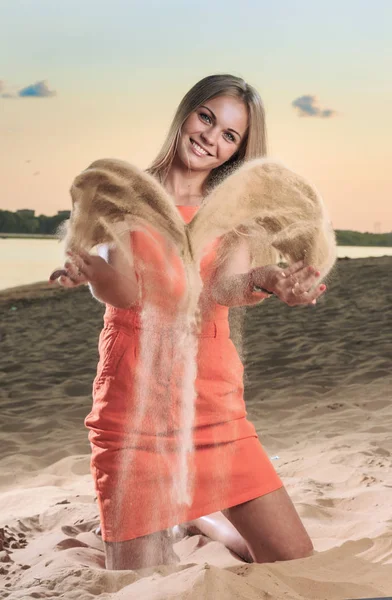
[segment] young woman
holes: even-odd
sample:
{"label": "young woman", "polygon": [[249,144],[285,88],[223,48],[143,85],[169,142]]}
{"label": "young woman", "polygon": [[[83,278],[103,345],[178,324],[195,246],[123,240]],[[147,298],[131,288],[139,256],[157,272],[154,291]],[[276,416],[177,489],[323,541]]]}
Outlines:
{"label": "young woman", "polygon": [[[173,379],[161,380],[174,351],[163,325],[150,331],[150,336],[162,336],[161,366],[154,364],[144,377],[151,414],[161,411],[155,422],[155,430],[146,434],[149,423],[145,422],[137,444],[131,448],[123,428],[124,421],[136,422],[137,396],[133,383],[139,368],[141,298],[148,288],[167,315],[174,307],[181,279],[167,281],[156,244],[141,232],[120,234],[131,246],[134,260],[132,269],[120,250],[111,245],[105,259],[82,251],[71,255],[58,282],[67,288],[89,282],[94,297],[106,304],[105,325],[100,338],[100,361],[93,391],[93,409],[86,419],[92,450],[92,470],[98,497],[107,568],[125,569],[169,562],[175,559],[170,532],[177,523],[188,533],[200,532],[223,543],[247,561],[267,562],[305,557],[312,553],[312,544],[288,495],[259,441],[253,425],[247,420],[243,396],[243,367],[229,336],[228,307],[254,305],[268,296],[267,290],[289,305],[314,304],[327,288],[324,284],[313,289],[320,272],[299,262],[283,270],[275,265],[251,269],[251,259],[246,240],[241,239],[226,262],[215,267],[216,246],[212,247],[201,262],[201,273],[204,285],[200,301],[203,323],[199,340],[195,388],[197,395],[194,425],[193,500],[189,507],[170,507],[170,463],[157,452],[159,438],[169,439],[167,424],[171,417],[166,394],[176,394]],[[230,171],[244,161],[266,155],[266,131],[263,105],[257,91],[241,79],[230,75],[215,75],[201,80],[189,91],[179,105],[167,138],[149,170],[170,193],[184,220],[188,223],[195,214],[207,192]],[[133,477],[121,478],[120,469],[126,452],[131,453]],[[113,499],[121,487],[121,499]],[[143,270],[140,265],[149,263],[149,270]],[[156,424],[162,421],[162,431]]]}

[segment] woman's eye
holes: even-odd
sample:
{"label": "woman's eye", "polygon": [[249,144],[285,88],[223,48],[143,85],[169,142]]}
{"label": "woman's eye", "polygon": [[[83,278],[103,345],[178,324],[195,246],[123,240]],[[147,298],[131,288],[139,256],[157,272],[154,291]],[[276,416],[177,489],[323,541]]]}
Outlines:
{"label": "woman's eye", "polygon": [[204,113],[200,113],[200,115],[199,115],[201,119],[208,123],[211,123],[211,118],[208,114]]}
{"label": "woman's eye", "polygon": [[235,142],[235,138],[231,133],[227,132],[226,131],[225,135],[227,139],[231,142]]}

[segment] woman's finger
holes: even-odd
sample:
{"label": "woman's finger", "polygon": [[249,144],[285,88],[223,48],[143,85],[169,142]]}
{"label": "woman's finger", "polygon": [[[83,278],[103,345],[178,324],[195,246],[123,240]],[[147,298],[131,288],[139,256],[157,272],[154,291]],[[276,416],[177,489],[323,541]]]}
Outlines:
{"label": "woman's finger", "polygon": [[84,260],[80,255],[76,254],[71,254],[73,255],[69,258],[72,259],[65,264],[71,264],[75,265],[78,271],[82,274],[86,276],[88,276],[88,266]]}
{"label": "woman's finger", "polygon": [[54,271],[53,271],[49,278],[49,282],[53,282],[58,279],[61,275],[66,275],[66,271],[63,269],[58,269]]}
{"label": "woman's finger", "polygon": [[80,251],[80,255],[88,266],[89,265],[91,264],[91,255],[86,251],[82,249]]}
{"label": "woman's finger", "polygon": [[292,276],[287,280],[287,285],[291,285],[293,292],[293,294],[299,296],[304,293],[309,291],[315,284],[320,276],[320,272],[315,270],[314,268],[310,266],[303,269],[299,272]]}
{"label": "woman's finger", "polygon": [[285,269],[282,270],[286,277],[288,277],[292,275],[303,268],[304,266],[304,261],[302,260],[297,262],[296,262],[291,265]]}
{"label": "woman's finger", "polygon": [[76,252],[70,251],[66,252],[72,259],[72,260],[76,257],[80,257],[87,265],[91,264],[91,255],[86,251],[80,248]]}
{"label": "woman's finger", "polygon": [[299,283],[298,281],[294,283],[295,284],[291,287],[290,291],[293,296],[298,297],[299,297],[307,293],[308,291],[307,289],[302,287]]}
{"label": "woman's finger", "polygon": [[59,277],[57,281],[62,287],[71,288],[76,287],[77,285],[77,283],[76,283],[66,275],[63,275]]}
{"label": "woman's finger", "polygon": [[66,261],[65,266],[67,270],[67,274],[70,278],[72,280],[76,283],[79,284],[83,283],[87,281],[86,275],[74,264],[70,262]]}
{"label": "woman's finger", "polygon": [[315,304],[320,296],[325,293],[326,289],[326,284],[322,284],[316,288],[313,292],[307,292],[307,291],[303,293],[299,296],[294,295],[296,305],[297,304]]}

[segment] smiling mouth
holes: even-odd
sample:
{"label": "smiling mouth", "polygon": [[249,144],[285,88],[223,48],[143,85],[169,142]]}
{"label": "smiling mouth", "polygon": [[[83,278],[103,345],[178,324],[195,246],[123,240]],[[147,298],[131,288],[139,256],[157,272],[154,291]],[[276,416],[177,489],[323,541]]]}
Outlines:
{"label": "smiling mouth", "polygon": [[190,141],[193,148],[196,154],[200,156],[211,156],[211,154],[201,146],[197,143],[191,138],[190,137]]}

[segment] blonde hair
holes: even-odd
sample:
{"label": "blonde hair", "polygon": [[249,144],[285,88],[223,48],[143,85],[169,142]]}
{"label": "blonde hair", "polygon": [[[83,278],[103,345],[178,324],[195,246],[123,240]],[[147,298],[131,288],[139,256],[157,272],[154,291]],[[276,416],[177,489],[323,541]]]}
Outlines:
{"label": "blonde hair", "polygon": [[205,77],[193,86],[184,97],[178,107],[166,138],[161,149],[153,162],[146,171],[154,176],[162,183],[164,182],[175,156],[182,126],[188,117],[201,105],[207,101],[219,96],[227,95],[242,99],[247,108],[248,112],[248,126],[247,133],[240,148],[231,159],[222,165],[212,170],[206,182],[205,187],[207,192],[245,161],[255,158],[264,157],[267,153],[267,139],[264,106],[257,90],[238,77],[227,74],[219,74]]}

